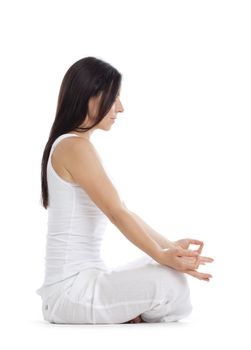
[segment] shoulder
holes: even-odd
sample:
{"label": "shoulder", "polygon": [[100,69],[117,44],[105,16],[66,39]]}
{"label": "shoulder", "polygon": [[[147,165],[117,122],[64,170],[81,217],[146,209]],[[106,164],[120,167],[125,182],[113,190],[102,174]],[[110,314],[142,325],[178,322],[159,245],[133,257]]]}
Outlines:
{"label": "shoulder", "polygon": [[64,167],[70,175],[73,182],[77,184],[87,193],[90,198],[105,215],[112,220],[125,208],[117,190],[110,179],[109,175],[104,167],[103,163],[98,154],[93,144],[89,140],[75,137],[73,137],[66,139],[62,143],[62,153],[64,153]]}
{"label": "shoulder", "polygon": [[66,166],[75,162],[86,160],[87,161],[95,160],[101,163],[102,163],[101,157],[100,156],[97,150],[91,141],[88,141],[90,140],[79,137],[68,137],[64,139],[59,143],[58,153],[64,161],[65,166]]}
{"label": "shoulder", "polygon": [[65,158],[69,156],[71,157],[79,153],[84,153],[93,152],[97,153],[97,151],[94,146],[89,140],[79,137],[71,136],[73,137],[68,137],[61,140],[58,144],[55,149],[56,153],[63,155],[64,155]]}

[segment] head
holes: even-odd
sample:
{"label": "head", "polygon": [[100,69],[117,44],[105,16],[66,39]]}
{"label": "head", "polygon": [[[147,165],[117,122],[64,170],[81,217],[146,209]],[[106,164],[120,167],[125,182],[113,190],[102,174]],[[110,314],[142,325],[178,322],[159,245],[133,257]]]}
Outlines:
{"label": "head", "polygon": [[115,121],[111,118],[116,118],[118,112],[123,112],[123,107],[120,101],[120,95],[122,76],[120,72],[108,63],[100,59],[93,57],[86,57],[74,63],[66,72],[61,84],[58,98],[55,118],[50,131],[48,140],[45,147],[42,159],[41,169],[42,205],[47,209],[48,203],[47,166],[49,156],[52,144],[60,135],[70,132],[75,132],[88,134],[97,129],[108,131]]}
{"label": "head", "polygon": [[82,124],[78,127],[73,129],[73,131],[89,135],[86,137],[89,138],[91,134],[94,130],[99,129],[106,131],[110,130],[111,127],[117,117],[117,113],[124,111],[120,98],[120,89],[111,107],[105,116],[104,115],[98,123],[97,121],[97,117],[101,105],[102,95],[91,97],[88,103],[88,109],[87,114]]}

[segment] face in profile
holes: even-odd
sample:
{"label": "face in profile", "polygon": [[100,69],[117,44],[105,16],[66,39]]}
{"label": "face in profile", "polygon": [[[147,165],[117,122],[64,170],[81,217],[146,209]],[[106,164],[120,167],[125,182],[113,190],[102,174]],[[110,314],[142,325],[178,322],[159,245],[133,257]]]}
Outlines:
{"label": "face in profile", "polygon": [[99,126],[100,129],[105,130],[110,129],[114,122],[115,124],[117,116],[117,114],[122,112],[124,111],[120,98],[120,96],[118,95],[115,100],[110,110],[107,114],[101,121],[97,126]]}
{"label": "face in profile", "polygon": [[[111,108],[104,118],[92,129],[110,130],[111,126],[116,122],[117,114],[123,112],[124,110],[123,106],[120,99],[120,95],[118,94]],[[91,98],[89,101],[89,106],[90,116],[88,113],[85,120],[84,126],[89,126],[93,124],[91,116],[95,115],[96,111],[99,101],[99,97],[94,97],[96,98]]]}

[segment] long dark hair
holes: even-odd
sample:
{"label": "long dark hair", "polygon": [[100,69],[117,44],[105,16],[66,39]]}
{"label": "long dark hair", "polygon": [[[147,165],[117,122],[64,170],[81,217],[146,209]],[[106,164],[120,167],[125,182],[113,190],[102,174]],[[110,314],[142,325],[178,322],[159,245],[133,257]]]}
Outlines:
{"label": "long dark hair", "polygon": [[[85,132],[92,128],[102,120],[111,108],[115,100],[121,85],[122,76],[120,72],[108,63],[103,60],[93,57],[85,57],[74,63],[67,71],[62,81],[58,98],[55,119],[50,131],[48,140],[44,149],[41,165],[41,204],[46,210],[49,204],[47,177],[47,165],[50,152],[53,142],[61,135],[73,131]],[[84,121],[88,112],[88,103],[90,98],[100,96],[100,101],[96,115],[94,124],[89,127],[84,128],[80,126]]]}

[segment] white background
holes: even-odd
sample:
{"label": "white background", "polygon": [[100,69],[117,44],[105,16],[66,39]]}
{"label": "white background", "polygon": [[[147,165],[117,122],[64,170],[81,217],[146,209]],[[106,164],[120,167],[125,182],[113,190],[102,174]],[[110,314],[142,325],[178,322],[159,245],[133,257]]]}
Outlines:
{"label": "white background", "polygon": [[[106,347],[117,349],[130,347],[187,349],[211,349],[218,346],[250,349],[251,310],[250,297],[250,245],[251,173],[250,160],[251,142],[250,138],[251,48],[250,1],[159,1],[62,1],[2,1],[0,10],[1,42],[1,180],[2,190],[1,275],[1,342],[5,342],[4,348],[25,347],[29,349],[74,349]],[[171,240],[189,237],[205,241],[204,255],[213,257],[216,261],[198,269],[214,275],[209,283],[189,277],[193,307],[192,315],[178,323],[162,324],[109,325],[52,325],[42,320],[41,299],[35,292],[43,281],[47,212],[40,204],[40,167],[42,154],[55,114],[57,97],[62,79],[67,69],[76,61],[86,56],[94,56],[106,60],[123,74],[121,98],[125,111],[121,114],[108,132],[98,130],[93,133],[92,139],[126,204],[156,230]],[[106,231],[103,248],[104,257],[109,265],[117,265],[142,255],[141,251],[127,240],[118,229],[111,224]]]}

